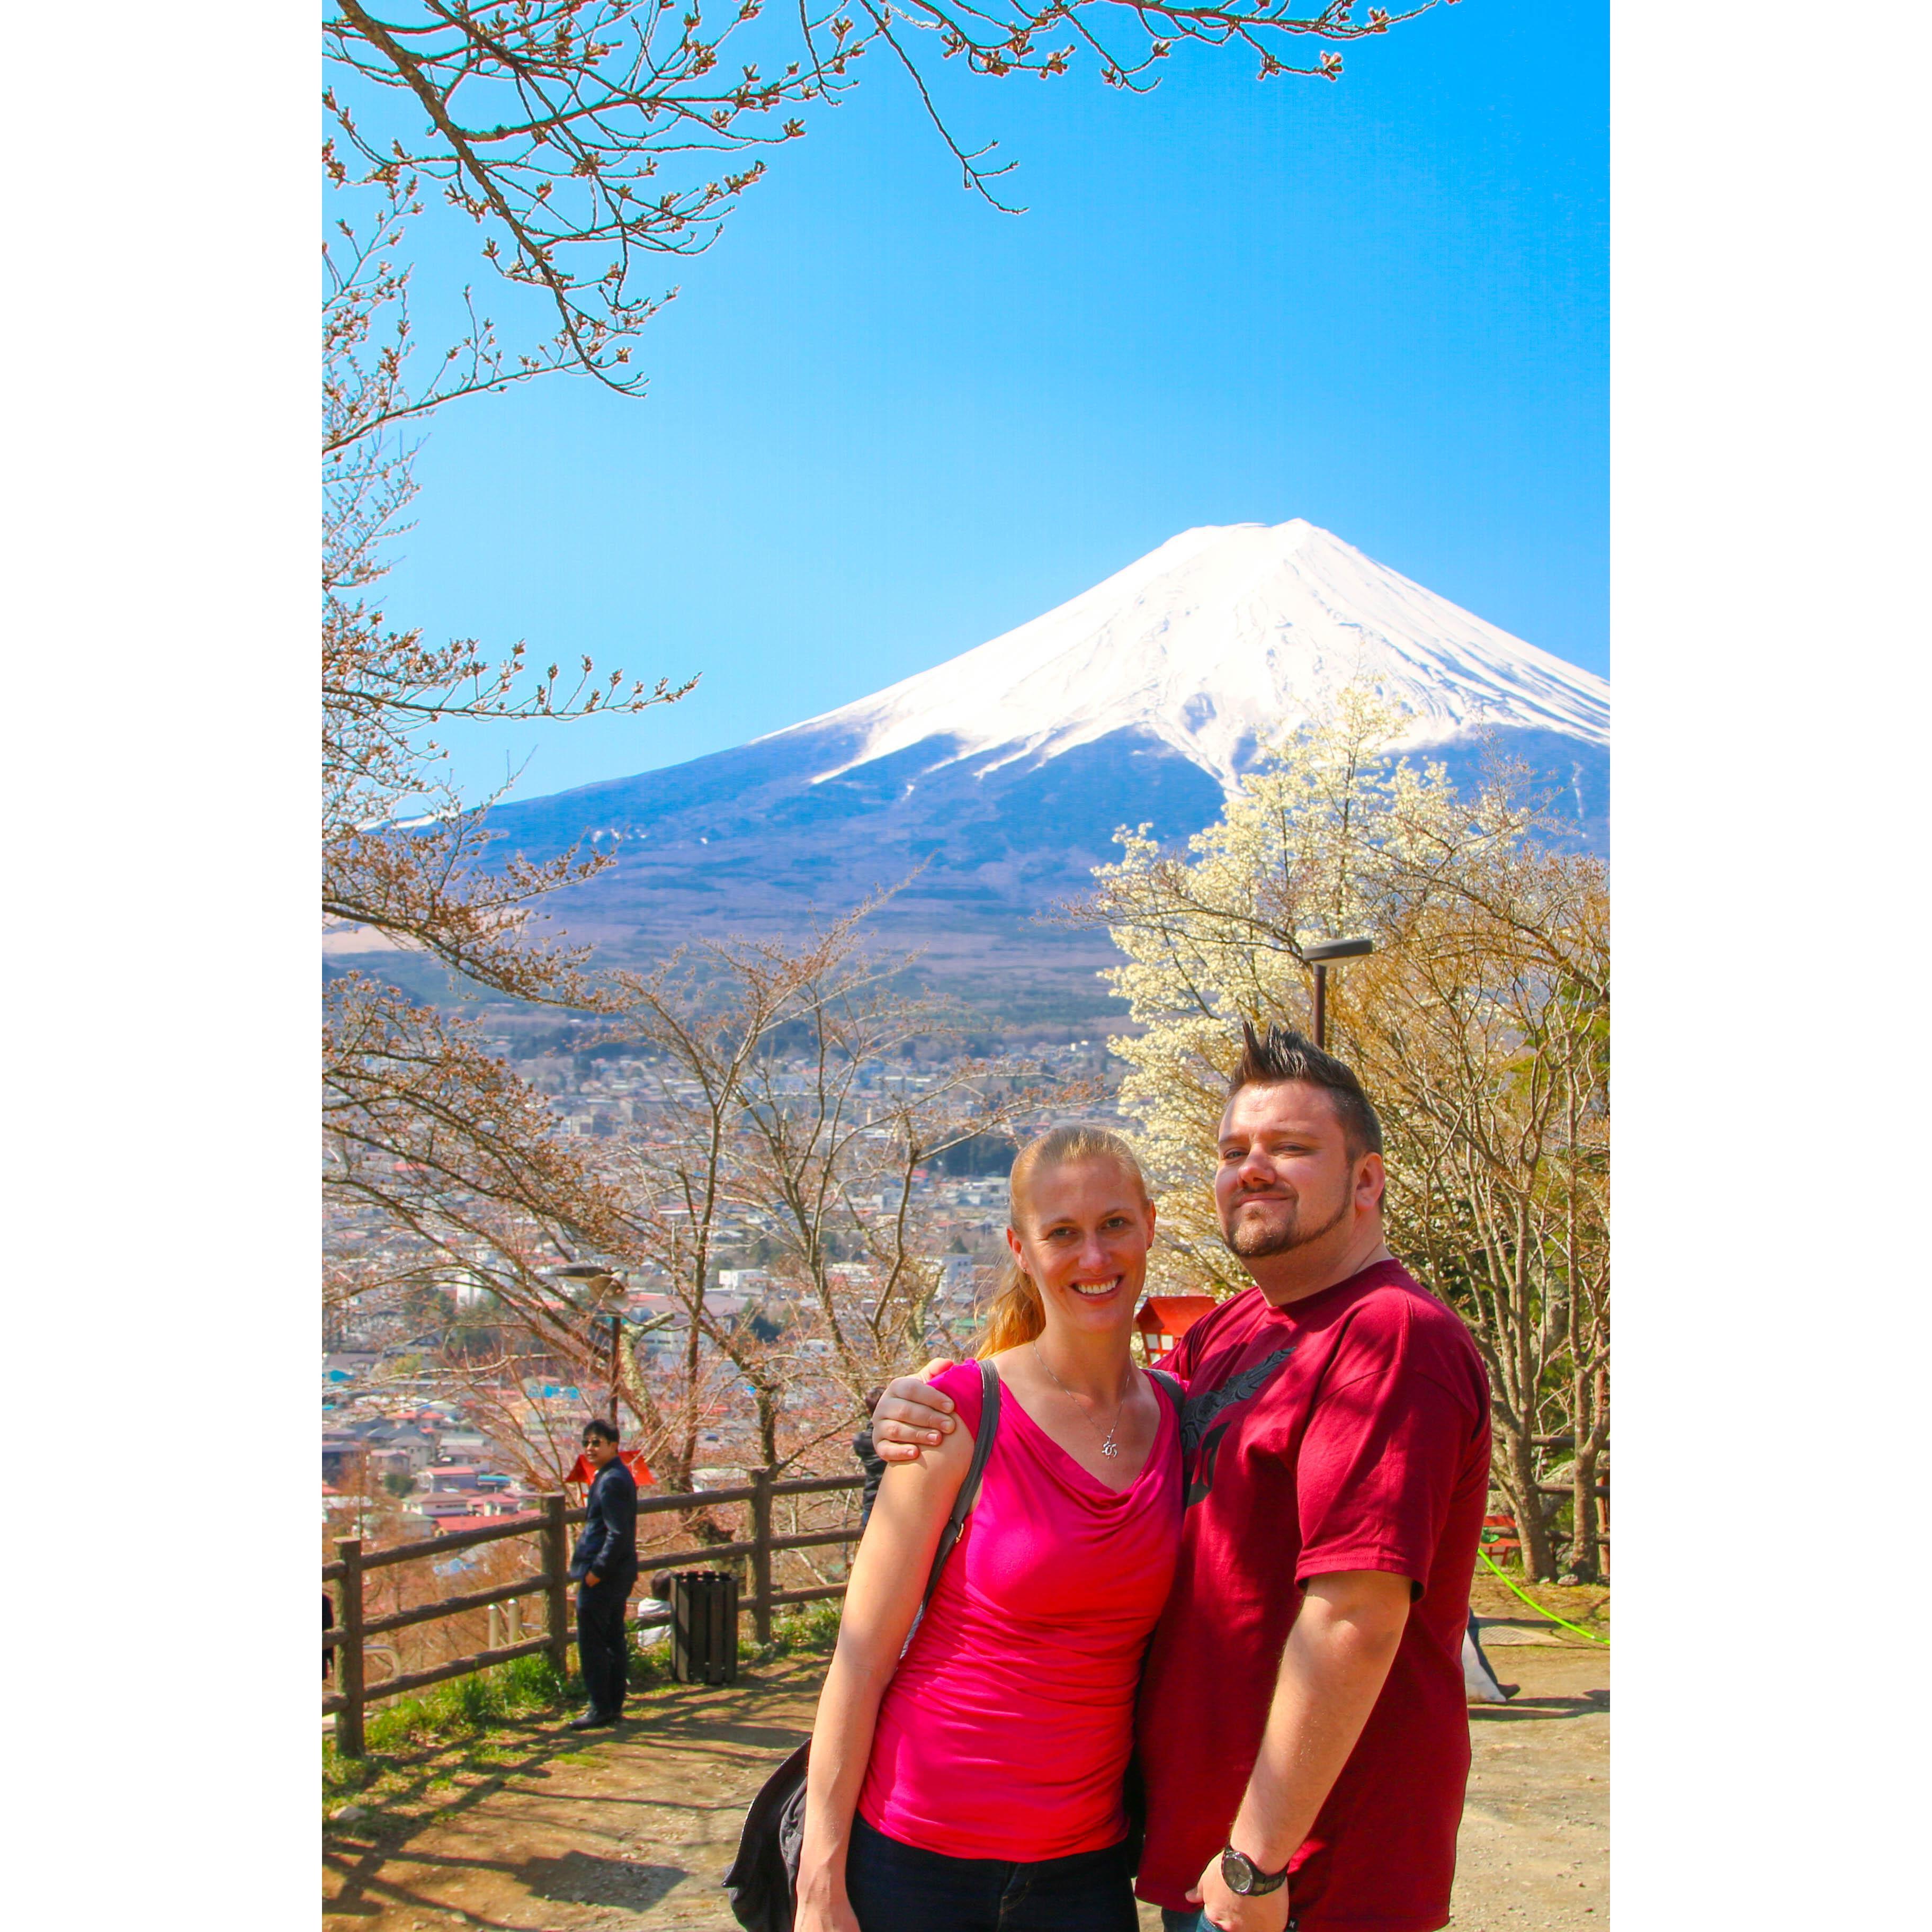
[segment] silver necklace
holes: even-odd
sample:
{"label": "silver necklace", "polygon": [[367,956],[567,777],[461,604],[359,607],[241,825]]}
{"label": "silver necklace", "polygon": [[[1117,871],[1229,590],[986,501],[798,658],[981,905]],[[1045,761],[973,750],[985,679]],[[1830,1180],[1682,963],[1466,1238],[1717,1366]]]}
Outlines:
{"label": "silver necklace", "polygon": [[[1051,1367],[1039,1349],[1036,1338],[1030,1344],[1038,1362],[1056,1385],[1067,1395],[1097,1437],[1100,1433],[1099,1426],[1086,1407]],[[1124,1399],[1117,1406],[1114,1418],[1100,1444],[1100,1454],[1110,1459],[1116,1457],[1120,1452],[1115,1438],[1119,1420],[1124,1406]]]}

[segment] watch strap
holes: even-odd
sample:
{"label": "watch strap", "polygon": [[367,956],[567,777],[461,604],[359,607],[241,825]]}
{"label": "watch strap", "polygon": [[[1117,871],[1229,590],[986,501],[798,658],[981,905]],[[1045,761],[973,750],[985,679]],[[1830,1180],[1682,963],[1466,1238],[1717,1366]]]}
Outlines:
{"label": "watch strap", "polygon": [[1267,1874],[1250,1858],[1229,1844],[1223,1846],[1223,1860],[1231,1856],[1240,1862],[1249,1875],[1249,1885],[1240,1895],[1250,1896],[1266,1895],[1280,1888],[1286,1882],[1290,1867],[1285,1865],[1279,1873]]}

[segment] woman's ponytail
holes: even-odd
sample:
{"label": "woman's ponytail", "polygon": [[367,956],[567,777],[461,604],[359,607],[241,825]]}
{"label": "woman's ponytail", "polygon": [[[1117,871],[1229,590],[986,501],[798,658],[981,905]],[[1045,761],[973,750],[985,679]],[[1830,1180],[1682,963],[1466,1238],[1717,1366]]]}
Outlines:
{"label": "woman's ponytail", "polygon": [[1004,1261],[976,1352],[980,1358],[988,1358],[1030,1342],[1044,1331],[1044,1309],[1037,1288],[1010,1252]]}

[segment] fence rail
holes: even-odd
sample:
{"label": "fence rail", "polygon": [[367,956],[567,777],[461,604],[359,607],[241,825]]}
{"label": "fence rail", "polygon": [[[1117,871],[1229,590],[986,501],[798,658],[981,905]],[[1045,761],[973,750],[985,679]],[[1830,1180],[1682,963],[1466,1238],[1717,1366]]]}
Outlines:
{"label": "fence rail", "polygon": [[[375,1699],[393,1697],[539,1652],[548,1652],[560,1674],[566,1667],[571,1636],[568,1531],[585,1520],[586,1510],[569,1508],[563,1494],[545,1496],[542,1511],[509,1516],[486,1526],[365,1551],[360,1538],[338,1539],[336,1560],[321,1566],[323,1584],[336,1586],[337,1622],[323,1633],[324,1647],[334,1652],[338,1688],[322,1700],[322,1713],[336,1714],[336,1748],[344,1756],[364,1755],[366,1706]],[[860,1475],[777,1479],[772,1468],[760,1468],[747,1485],[640,1496],[639,1517],[748,1503],[752,1534],[748,1539],[678,1548],[641,1557],[642,1567],[656,1570],[746,1558],[752,1586],[741,1600],[741,1614],[751,1616],[758,1640],[769,1640],[774,1608],[842,1597],[844,1582],[781,1590],[772,1587],[774,1553],[856,1543],[858,1526],[774,1535],[771,1522],[773,1499],[858,1490],[865,1480]],[[374,1617],[368,1616],[363,1589],[370,1572],[532,1536],[538,1543],[541,1567],[536,1574],[490,1589],[470,1592]],[[491,1646],[477,1653],[368,1684],[366,1665],[370,1639],[479,1610],[490,1610]],[[535,1595],[544,1599],[544,1634],[518,1641],[513,1616],[508,1643],[496,1643],[496,1608]],[[639,1628],[667,1623],[668,1611],[637,1618]]]}

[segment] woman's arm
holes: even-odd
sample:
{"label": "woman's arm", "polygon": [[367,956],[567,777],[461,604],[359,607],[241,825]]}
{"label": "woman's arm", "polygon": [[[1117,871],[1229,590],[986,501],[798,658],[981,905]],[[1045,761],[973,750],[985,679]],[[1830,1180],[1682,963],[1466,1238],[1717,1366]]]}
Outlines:
{"label": "woman's arm", "polygon": [[868,1760],[880,1704],[916,1615],[941,1532],[970,1463],[974,1438],[961,1427],[916,1463],[887,1469],[853,1568],[835,1652],[818,1708],[809,1756],[806,1807],[800,1866],[796,1932],[858,1932],[844,1888],[845,1858],[853,1818]]}

